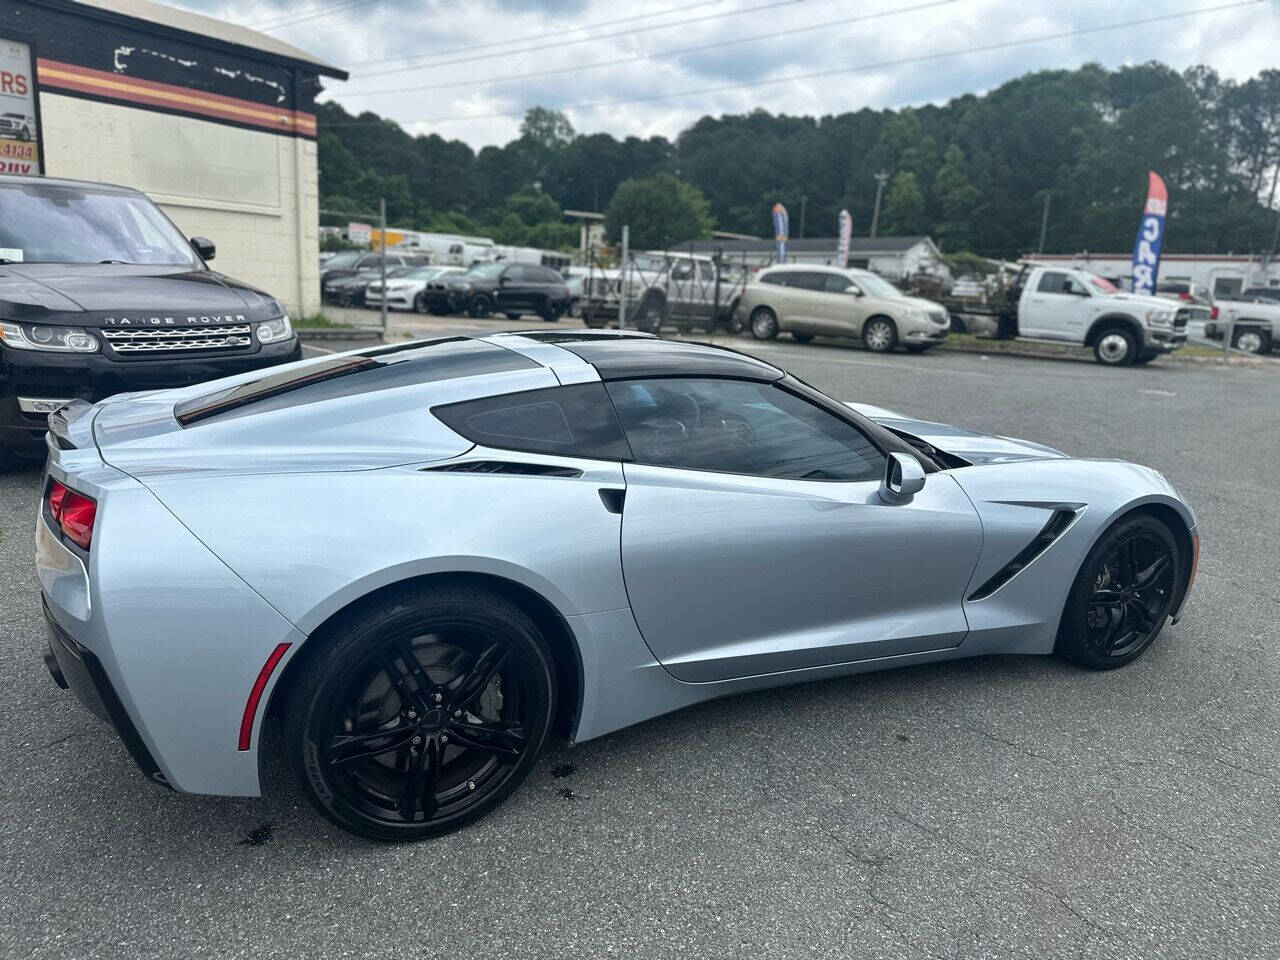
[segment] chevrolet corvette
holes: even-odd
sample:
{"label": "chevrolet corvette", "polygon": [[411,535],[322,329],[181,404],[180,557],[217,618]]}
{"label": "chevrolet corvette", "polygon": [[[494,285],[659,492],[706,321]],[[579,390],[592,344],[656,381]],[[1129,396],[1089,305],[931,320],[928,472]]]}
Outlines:
{"label": "chevrolet corvette", "polygon": [[283,754],[318,811],[346,830],[383,841],[425,838],[465,826],[502,803],[527,776],[552,733],[582,742],[702,700],[777,685],[978,655],[1056,653],[1090,670],[1120,667],[1142,654],[1183,607],[1195,576],[1200,541],[1192,509],[1158,471],[1118,460],[1075,459],[1045,445],[968,431],[830,397],[764,361],[725,349],[625,333],[576,331],[447,338],[353,351],[176,389],[71,404],[52,414],[35,556],[51,641],[45,656],[54,679],[115,728],[135,761],[153,782],[186,794],[259,795],[265,723],[279,720]]}

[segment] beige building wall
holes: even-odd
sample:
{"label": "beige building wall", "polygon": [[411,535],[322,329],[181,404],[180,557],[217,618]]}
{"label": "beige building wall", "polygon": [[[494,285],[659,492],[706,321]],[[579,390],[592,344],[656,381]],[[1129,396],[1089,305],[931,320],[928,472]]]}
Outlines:
{"label": "beige building wall", "polygon": [[315,141],[135,108],[41,92],[41,106],[46,175],[100,181],[141,189],[150,196],[187,236],[202,236],[214,241],[218,252],[212,266],[221,272],[259,288],[280,300],[296,318],[319,311],[317,154]]}

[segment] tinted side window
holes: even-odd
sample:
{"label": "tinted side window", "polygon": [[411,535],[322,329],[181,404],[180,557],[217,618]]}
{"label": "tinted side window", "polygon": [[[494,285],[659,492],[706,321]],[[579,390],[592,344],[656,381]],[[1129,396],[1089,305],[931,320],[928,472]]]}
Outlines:
{"label": "tinted side window", "polygon": [[552,269],[544,267],[538,270],[544,282],[555,284],[562,284],[567,282],[565,278],[558,272]]}
{"label": "tinted side window", "polygon": [[1046,272],[1041,275],[1036,292],[1047,293],[1060,294],[1065,292],[1065,285],[1067,278],[1066,274],[1054,272]]}
{"label": "tinted side window", "polygon": [[773,384],[710,378],[673,378],[611,382],[607,385],[636,461],[651,465],[779,478],[851,481],[876,480],[883,474],[885,459],[877,447],[852,424]]}
{"label": "tinted side window", "polygon": [[826,274],[824,288],[826,293],[844,293],[853,283],[847,277],[835,274]]}
{"label": "tinted side window", "polygon": [[764,284],[786,286],[786,273],[773,273],[758,277],[758,282]]}
{"label": "tinted side window", "polygon": [[791,274],[788,285],[794,287],[806,290],[821,292],[825,289],[826,275],[819,272],[799,272]]}
{"label": "tinted side window", "polygon": [[602,383],[589,383],[482,398],[433,408],[432,413],[457,433],[475,443],[490,447],[566,456],[613,460],[629,460],[631,453],[614,409]]}
{"label": "tinted side window", "polygon": [[531,279],[526,268],[519,264],[514,264],[506,268],[502,275],[504,279],[513,282],[525,282]]}

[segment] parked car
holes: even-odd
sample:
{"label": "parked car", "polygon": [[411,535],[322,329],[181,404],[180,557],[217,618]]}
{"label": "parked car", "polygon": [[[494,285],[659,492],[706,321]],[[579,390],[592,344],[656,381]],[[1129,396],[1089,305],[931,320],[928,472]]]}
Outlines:
{"label": "parked car", "polygon": [[[409,268],[395,272],[394,278],[388,273],[387,290],[387,307],[393,309],[414,310],[419,313],[428,313],[427,301],[424,292],[429,282],[462,275],[465,271],[462,267],[433,266]],[[367,306],[380,306],[382,301],[382,279],[378,278],[371,281],[365,288],[364,301]]]}
{"label": "parked car", "polygon": [[[371,271],[380,275],[383,255],[379,253],[355,251],[344,251],[336,254],[324,263],[320,272],[322,295],[326,284],[358,273]],[[392,269],[408,266],[425,266],[429,264],[428,256],[400,253],[386,253],[386,265],[389,273]]]}
{"label": "parked car", "polygon": [[484,318],[500,312],[512,319],[517,319],[526,313],[535,313],[548,322],[558,320],[568,308],[570,299],[569,290],[560,274],[553,269],[532,264],[493,262],[476,265],[465,273],[447,280],[447,302],[453,311],[466,311],[472,318]]}
{"label": "parked car", "polygon": [[1083,269],[1034,266],[1027,264],[1007,291],[1007,306],[987,313],[967,310],[956,314],[969,332],[988,338],[1077,345],[1092,348],[1096,362],[1110,366],[1146,363],[1185,344],[1192,310],[1189,305],[1158,297],[1121,292],[1111,281]]}
{"label": "parked car", "polygon": [[643,332],[657,332],[663,325],[672,325],[685,330],[701,327],[709,331],[731,324],[746,280],[746,272],[740,263],[718,261],[708,256],[653,251],[635,257],[623,270],[620,282],[627,290],[628,324]]}
{"label": "parked car", "polygon": [[818,336],[860,339],[869,351],[890,352],[900,345],[913,352],[922,352],[946,339],[951,325],[946,308],[931,301],[906,295],[872,271],[821,266],[781,265],[764,269],[745,287],[738,308],[738,317],[758,340],[774,339],[780,332],[789,332],[798,342],[807,342]]}
{"label": "parked car", "polygon": [[185,385],[299,359],[301,350],[284,306],[271,295],[210,269],[215,244],[204,238],[187,239],[147,196],[133,189],[99,183],[41,177],[0,176],[0,470],[14,466],[23,458],[44,458],[48,413],[75,399],[97,401],[113,394]]}
{"label": "parked car", "polygon": [[1204,325],[1205,337],[1221,341],[1231,329],[1232,347],[1246,352],[1262,354],[1269,353],[1280,341],[1280,302],[1275,299],[1258,295],[1248,296],[1242,294],[1240,299],[1219,300],[1215,306],[1212,319]]}
{"label": "parked car", "polygon": [[1187,329],[1189,333],[1203,330],[1205,325],[1213,319],[1216,314],[1214,301],[1211,293],[1207,287],[1190,281],[1165,281],[1157,284],[1155,294],[1158,298],[1178,301],[1185,310],[1187,321]]}
{"label": "parked car", "polygon": [[[51,418],[47,474],[36,524],[36,566],[52,643],[45,656],[51,673],[114,726],[151,782],[190,794],[259,795],[267,717],[281,719],[283,754],[313,805],[341,828],[381,840],[418,840],[465,826],[503,802],[529,773],[553,730],[579,743],[702,700],[770,686],[978,655],[1056,653],[1088,669],[1113,669],[1134,661],[1181,612],[1195,576],[1199,540],[1193,510],[1158,471],[1115,460],[1078,460],[1039,444],[979,434],[831,399],[768,363],[729,350],[626,333],[554,332],[404,343],[305,361],[277,371],[99,404],[76,403]],[[93,775],[64,758],[65,778]]]}

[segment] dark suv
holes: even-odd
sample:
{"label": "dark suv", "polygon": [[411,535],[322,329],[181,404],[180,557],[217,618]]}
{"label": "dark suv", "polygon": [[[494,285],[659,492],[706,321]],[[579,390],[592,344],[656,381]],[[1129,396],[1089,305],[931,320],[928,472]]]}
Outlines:
{"label": "dark suv", "polygon": [[474,318],[487,317],[500,312],[513,320],[526,313],[536,313],[549,323],[558,320],[568,309],[571,296],[563,277],[553,269],[538,265],[522,263],[493,262],[474,265],[467,273],[447,280],[448,305],[454,312],[464,310]]}
{"label": "dark suv", "polygon": [[283,306],[269,295],[211,270],[205,263],[214,257],[214,244],[202,238],[187,239],[150,199],[136,190],[92,182],[0,175],[0,469],[14,465],[17,456],[44,457],[48,415],[73,399],[94,402],[114,394],[182,386],[299,359],[300,347]]}

